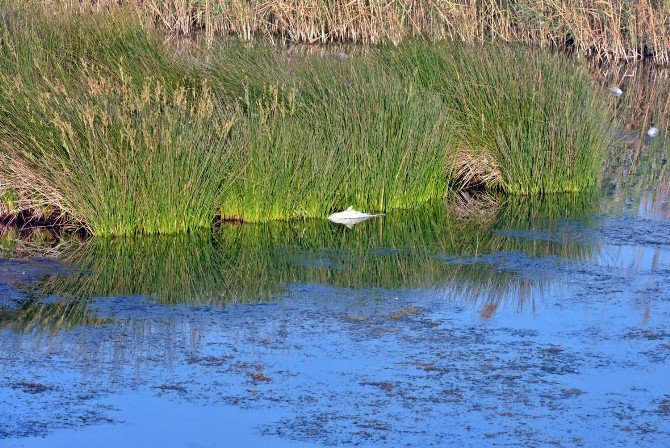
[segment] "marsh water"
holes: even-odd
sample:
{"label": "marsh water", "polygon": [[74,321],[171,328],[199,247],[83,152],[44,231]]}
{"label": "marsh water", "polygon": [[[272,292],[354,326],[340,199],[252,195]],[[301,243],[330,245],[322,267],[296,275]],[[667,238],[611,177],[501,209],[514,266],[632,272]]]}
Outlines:
{"label": "marsh water", "polygon": [[[483,195],[460,196],[361,223],[351,229],[323,220],[257,225],[223,225],[212,232],[182,236],[103,240],[16,229],[3,230],[0,266],[0,447],[98,447],[173,446],[177,447],[286,446],[670,446],[670,185],[666,120],[670,85],[666,73],[618,68],[604,74],[606,82],[624,85],[625,96],[618,100],[622,119],[622,144],[614,148],[601,191],[582,195],[557,195],[540,198],[507,198]],[[644,131],[651,121],[661,124],[662,137],[645,142]]]}

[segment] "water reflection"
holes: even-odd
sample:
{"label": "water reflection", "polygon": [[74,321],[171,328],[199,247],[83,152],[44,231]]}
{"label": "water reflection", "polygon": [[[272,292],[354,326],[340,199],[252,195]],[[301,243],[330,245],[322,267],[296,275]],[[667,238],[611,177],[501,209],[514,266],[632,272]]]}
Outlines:
{"label": "water reflection", "polygon": [[618,214],[622,212],[630,212],[636,215],[652,218],[665,219],[670,218],[670,166],[668,162],[670,158],[670,152],[666,145],[649,145],[638,148],[628,148],[622,151],[613,162],[603,185],[603,212],[607,214]]}
{"label": "water reflection", "polygon": [[[670,160],[670,121],[668,117],[670,113],[670,70],[660,68],[639,66],[639,67],[615,66],[603,69],[598,75],[603,85],[620,85],[623,91],[621,97],[611,99],[623,125],[619,144],[613,148],[604,184],[606,201],[603,200],[604,212],[609,214],[628,211],[648,217],[670,218],[670,179],[668,164]],[[644,134],[653,123],[660,129],[660,137],[650,141]]]}
{"label": "water reflection", "polygon": [[599,70],[596,74],[602,85],[619,85],[622,90],[622,95],[612,100],[618,112],[618,116],[627,131],[635,131],[641,140],[653,122],[660,130],[662,136],[667,135],[670,126],[670,122],[667,117],[670,112],[670,70],[663,68],[638,65],[640,66],[609,66]]}
{"label": "water reflection", "polygon": [[[12,292],[0,298],[0,347],[5,380],[0,386],[0,431],[28,446],[96,445],[105,440],[111,446],[167,434],[207,435],[211,428],[239,428],[249,419],[241,446],[292,444],[304,440],[324,444],[443,446],[448,439],[477,445],[487,433],[503,444],[546,445],[576,421],[592,421],[587,431],[574,426],[572,443],[622,445],[634,440],[648,446],[667,446],[667,324],[670,314],[667,275],[670,269],[668,192],[667,151],[663,138],[650,142],[632,142],[613,149],[601,195],[518,198],[463,196],[417,210],[400,212],[348,229],[323,221],[224,226],[214,232],[187,236],[104,240],[7,229],[0,231],[0,254],[16,260],[0,260],[0,293]],[[668,134],[661,116],[670,93],[667,80],[650,80],[639,74],[640,82],[655,82],[665,97],[652,99],[652,90],[631,88],[634,77],[625,77],[624,93],[615,107],[636,120],[626,131],[643,132],[652,114]],[[195,403],[217,420],[195,430],[163,417],[176,415],[193,420],[194,409],[183,404]],[[254,410],[250,418],[231,413],[222,403]],[[281,304],[219,308],[228,304],[281,300]],[[630,98],[631,92],[642,92],[653,105]],[[278,438],[249,441],[249,434],[269,434]],[[416,428],[448,428],[453,432],[416,432]]]}
{"label": "water reflection", "polygon": [[[114,239],[72,239],[68,241],[45,239],[46,253],[57,258],[70,272],[48,275],[22,287],[21,292],[30,299],[17,310],[4,313],[1,325],[9,325],[17,331],[29,331],[37,326],[53,330],[80,325],[100,325],[106,322],[87,313],[88,300],[102,297],[145,296],[160,304],[222,305],[272,300],[286,291],[286,285],[312,283],[344,288],[369,289],[438,289],[445,297],[466,299],[486,307],[490,315],[501,301],[517,301],[520,307],[539,297],[536,293],[549,285],[552,276],[540,275],[530,278],[500,263],[492,254],[509,253],[516,257],[556,256],[571,259],[588,259],[595,248],[552,233],[553,219],[563,217],[582,218],[593,213],[598,204],[594,196],[549,196],[535,202],[517,198],[454,199],[447,204],[435,204],[416,210],[393,213],[383,220],[370,222],[348,229],[320,220],[252,225],[226,225],[214,232],[173,236]],[[528,232],[542,232],[543,238],[528,238]],[[36,253],[40,250],[35,240],[29,247]],[[57,296],[57,303],[42,300]],[[27,255],[24,243],[19,254]]]}
{"label": "water reflection", "polygon": [[[611,100],[624,124],[621,141],[611,151],[601,194],[536,198],[506,198],[479,195],[451,197],[446,204],[433,204],[417,210],[396,212],[378,221],[362,223],[351,230],[321,220],[251,225],[225,225],[213,232],[172,237],[147,237],[131,239],[83,239],[44,232],[24,232],[7,228],[0,230],[0,253],[17,258],[47,257],[59,260],[70,272],[40,276],[39,280],[19,288],[26,300],[10,311],[0,311],[0,325],[26,332],[38,328],[54,330],[107,323],[89,310],[89,300],[101,297],[145,296],[160,304],[222,305],[273,300],[286,292],[286,286],[309,283],[356,289],[431,289],[449,299],[469,301],[480,310],[483,319],[493,316],[501,304],[514,304],[520,307],[532,306],[552,284],[551,270],[537,262],[538,257],[584,260],[610,256],[597,244],[580,241],[561,228],[556,218],[587,219],[597,214],[614,215],[624,213],[664,219],[670,218],[670,184],[668,143],[670,103],[670,71],[628,67],[609,67],[597,74],[604,86],[620,85],[624,94]],[[661,137],[648,142],[643,135],[653,121],[660,127]],[[536,276],[528,274],[530,264],[539,265]],[[512,254],[512,262],[500,260],[500,253]],[[525,258],[536,261],[515,269]]]}

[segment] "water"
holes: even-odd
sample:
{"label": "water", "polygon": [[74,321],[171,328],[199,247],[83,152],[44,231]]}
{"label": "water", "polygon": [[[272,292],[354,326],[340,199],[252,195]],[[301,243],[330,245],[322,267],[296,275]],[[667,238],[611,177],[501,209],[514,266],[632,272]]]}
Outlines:
{"label": "water", "polygon": [[[650,143],[634,142],[616,154],[600,195],[550,196],[534,201],[496,198],[461,198],[365,222],[350,229],[323,220],[262,225],[230,225],[208,234],[158,238],[90,240],[8,230],[0,240],[5,258],[0,261],[0,447],[97,447],[174,446],[178,447],[445,446],[670,446],[670,263],[670,184],[663,138]],[[665,134],[661,104],[637,114],[628,131],[644,132],[652,114]]]}

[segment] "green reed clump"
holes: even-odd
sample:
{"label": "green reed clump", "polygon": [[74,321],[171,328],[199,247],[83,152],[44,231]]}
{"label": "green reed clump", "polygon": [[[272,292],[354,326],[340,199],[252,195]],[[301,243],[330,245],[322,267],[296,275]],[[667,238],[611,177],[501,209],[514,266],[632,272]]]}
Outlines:
{"label": "green reed clump", "polygon": [[380,57],[409,78],[416,78],[424,87],[441,93],[450,125],[449,168],[453,180],[462,185],[481,184],[510,193],[524,194],[583,191],[595,188],[598,184],[603,164],[614,137],[614,118],[606,96],[594,87],[586,72],[560,56],[516,48],[506,49],[490,46],[473,48],[456,45],[434,45],[423,43],[412,43],[395,50],[386,50]]}
{"label": "green reed clump", "polygon": [[299,55],[269,50],[266,46],[233,44],[217,50],[208,71],[218,92],[227,99],[241,101],[245,116],[232,131],[232,140],[246,143],[238,157],[242,162],[222,204],[221,213],[224,217],[255,221],[301,217],[324,217],[333,211],[353,205],[371,211],[385,211],[396,208],[406,208],[445,195],[447,184],[444,155],[447,142],[442,100],[436,93],[422,90],[379,65],[374,59],[365,57],[346,62],[312,55]]}
{"label": "green reed clump", "polygon": [[102,23],[93,22],[91,17],[57,17],[52,21],[39,14],[24,13],[3,27],[0,48],[0,125],[3,134],[0,161],[1,176],[23,196],[55,206],[73,222],[101,235],[143,233],[173,233],[211,226],[225,189],[227,159],[232,153],[228,135],[235,118],[235,108],[222,105],[205,82],[196,76],[187,77],[181,64],[169,55],[162,43],[124,15]]}
{"label": "green reed clump", "polygon": [[339,68],[317,60],[289,82],[275,87],[254,99],[247,97],[246,118],[232,132],[232,140],[244,142],[241,157],[245,162],[222,203],[222,216],[241,217],[246,221],[326,216],[334,210],[354,205],[367,210],[384,211],[415,206],[430,199],[445,196],[447,186],[444,155],[447,142],[442,102],[438,95],[420,91],[375,68],[373,60]]}
{"label": "green reed clump", "polygon": [[11,19],[0,22],[0,187],[14,191],[23,210],[56,210],[72,222],[100,235],[185,232],[212,225],[216,216],[254,222],[301,217],[322,217],[351,205],[373,212],[407,208],[445,195],[449,186],[460,188],[481,184],[511,193],[540,193],[586,189],[595,186],[610,137],[611,117],[606,104],[599,100],[586,75],[559,58],[516,50],[470,50],[458,45],[407,44],[397,49],[380,49],[345,61],[311,55],[301,55],[260,46],[228,45],[182,57],[173,55],[155,32],[141,27],[137,19],[127,12],[111,14],[106,22],[81,12],[50,15],[43,11],[11,9]]}
{"label": "green reed clump", "polygon": [[[37,13],[22,12],[3,32],[1,83],[10,87],[0,95],[0,124],[3,130],[2,175],[25,198],[39,198],[96,234],[173,233],[211,225],[215,214],[250,221],[325,216],[333,210],[351,205],[377,211],[410,206],[446,194],[444,153],[446,143],[440,95],[423,92],[365,59],[350,65],[313,57],[295,58],[264,47],[247,48],[232,45],[207,56],[210,64],[190,64],[170,55],[151,33],[123,15],[106,23],[95,23],[88,15],[58,16],[52,21]],[[140,62],[135,68],[126,56]]]}
{"label": "green reed clump", "polygon": [[26,190],[55,204],[64,212],[96,234],[167,233],[182,232],[211,225],[225,189],[226,165],[231,152],[228,135],[235,116],[220,107],[206,89],[196,94],[185,89],[169,91],[160,83],[149,81],[140,88],[125,83],[115,84],[98,77],[83,79],[82,93],[72,94],[72,88],[49,80],[38,86],[27,87],[0,75],[0,80],[13,87],[3,93],[0,107],[7,139],[2,156],[4,174]]}

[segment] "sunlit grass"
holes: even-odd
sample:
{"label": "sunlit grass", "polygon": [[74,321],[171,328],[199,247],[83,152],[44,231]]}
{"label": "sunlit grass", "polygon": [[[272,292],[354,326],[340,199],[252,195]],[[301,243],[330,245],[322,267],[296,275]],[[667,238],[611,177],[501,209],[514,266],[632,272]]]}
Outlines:
{"label": "sunlit grass", "polygon": [[448,190],[481,185],[507,193],[573,192],[595,188],[610,141],[613,119],[606,100],[599,98],[587,75],[562,58],[525,50],[470,49],[458,44],[408,43],[398,48],[377,48],[346,61],[311,55],[291,54],[261,45],[229,45],[179,57],[171,54],[155,31],[143,28],[131,13],[110,14],[107,22],[85,13],[48,13],[13,8],[10,21],[0,23],[0,82],[5,87],[0,92],[0,185],[8,208],[12,203],[24,210],[48,210],[97,235],[125,235],[141,233],[181,233],[212,226],[217,217],[251,222],[320,217],[352,205],[373,213],[408,208],[448,195]]}
{"label": "sunlit grass", "polygon": [[385,52],[387,63],[410,79],[417,79],[426,88],[441,93],[448,116],[452,140],[448,152],[450,178],[458,184],[478,184],[516,194],[571,192],[594,190],[598,186],[603,164],[614,139],[615,125],[613,114],[605,96],[593,86],[585,70],[560,56],[521,49],[506,49],[490,46],[475,48],[459,46],[438,46],[416,42]]}

